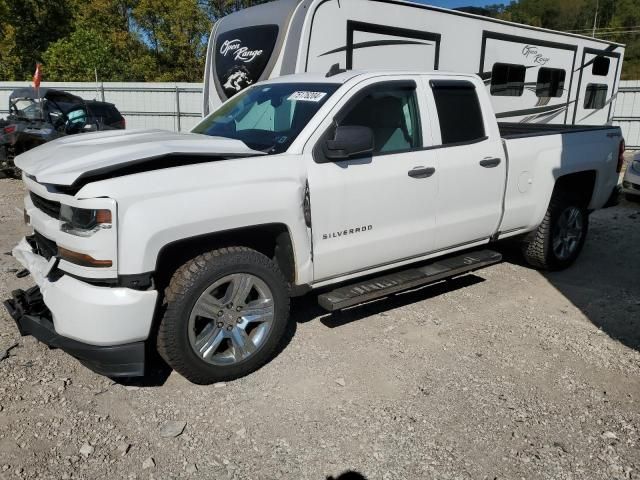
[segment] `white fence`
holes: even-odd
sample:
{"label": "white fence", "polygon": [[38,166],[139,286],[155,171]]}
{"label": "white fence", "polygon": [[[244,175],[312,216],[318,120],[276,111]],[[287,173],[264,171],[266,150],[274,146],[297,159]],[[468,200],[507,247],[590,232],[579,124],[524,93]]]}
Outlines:
{"label": "white fence", "polygon": [[640,150],[640,81],[622,81],[619,89],[613,121],[617,125],[621,127],[628,149],[636,150]]}
{"label": "white fence", "polygon": [[[58,88],[78,95],[88,100],[95,99],[114,103],[126,118],[128,128],[158,128],[179,131],[188,131],[200,120],[202,108],[202,85],[195,83],[122,83],[110,82],[98,85],[90,83],[70,82],[45,82],[43,86]],[[614,124],[621,126],[629,149],[640,149],[640,81],[622,81],[614,114]],[[25,82],[0,82],[0,116],[6,115],[8,106],[8,95],[16,88],[30,85]]]}
{"label": "white fence", "polygon": [[[202,85],[191,83],[131,83],[108,82],[102,84],[74,82],[43,82],[42,86],[61,89],[79,96],[87,100],[98,100],[114,103],[126,119],[127,128],[157,128],[178,131],[188,131],[201,119],[202,105]],[[5,116],[8,111],[8,99],[10,94],[14,89],[31,85],[26,82],[0,82],[0,116]]]}

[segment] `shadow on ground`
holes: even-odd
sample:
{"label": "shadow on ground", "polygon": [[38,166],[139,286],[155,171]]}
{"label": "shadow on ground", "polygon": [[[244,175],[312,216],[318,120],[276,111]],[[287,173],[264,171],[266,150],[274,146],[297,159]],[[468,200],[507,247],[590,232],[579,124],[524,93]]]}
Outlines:
{"label": "shadow on ground", "polygon": [[[596,326],[611,337],[636,350],[640,350],[640,204],[624,201],[615,208],[596,212],[591,216],[589,233],[582,253],[574,265],[565,271],[543,273],[548,282],[574,305]],[[517,247],[512,244],[501,244],[497,248],[503,255],[506,262],[524,265],[524,261]]]}
{"label": "shadow on ground", "polygon": [[367,480],[367,478],[360,473],[353,471],[350,470],[345,472],[341,474],[337,477],[330,476],[326,477],[326,480]]}

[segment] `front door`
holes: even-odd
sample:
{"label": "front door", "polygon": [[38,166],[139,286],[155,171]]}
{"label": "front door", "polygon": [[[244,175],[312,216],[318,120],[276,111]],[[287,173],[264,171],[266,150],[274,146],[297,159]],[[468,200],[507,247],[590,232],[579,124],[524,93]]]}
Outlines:
{"label": "front door", "polygon": [[311,162],[309,173],[309,184],[312,219],[314,277],[317,282],[418,256],[432,250],[435,230],[435,210],[437,191],[437,162],[436,151],[420,149],[428,132],[422,130],[419,110],[425,107],[424,99],[416,91],[416,84],[412,81],[387,81],[366,86],[351,100],[337,107],[338,114],[327,123],[328,129],[318,144],[332,136],[331,124],[368,126],[373,130],[375,146],[373,154],[343,161],[317,163],[320,148],[315,148],[316,161]]}

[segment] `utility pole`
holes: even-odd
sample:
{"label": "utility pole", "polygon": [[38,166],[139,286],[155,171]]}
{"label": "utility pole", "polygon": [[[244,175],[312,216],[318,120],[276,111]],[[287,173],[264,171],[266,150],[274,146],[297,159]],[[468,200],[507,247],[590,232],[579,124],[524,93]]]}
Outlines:
{"label": "utility pole", "polygon": [[597,25],[598,12],[599,6],[599,0],[596,0],[596,8],[594,18],[594,22],[593,26],[592,37],[596,38],[595,37]]}

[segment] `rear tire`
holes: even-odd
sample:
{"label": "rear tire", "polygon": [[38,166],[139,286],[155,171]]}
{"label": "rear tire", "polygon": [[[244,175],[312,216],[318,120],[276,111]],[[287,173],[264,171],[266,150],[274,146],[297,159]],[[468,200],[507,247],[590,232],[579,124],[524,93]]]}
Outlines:
{"label": "rear tire", "polygon": [[253,372],[273,358],[285,336],[289,319],[289,297],[287,284],[277,265],[259,252],[243,247],[232,247],[212,251],[196,257],[182,265],[174,274],[165,292],[166,308],[158,329],[157,346],[159,354],[175,370],[193,383],[204,384],[233,380]]}
{"label": "rear tire", "polygon": [[566,192],[554,192],[543,221],[535,231],[530,234],[523,244],[523,253],[526,260],[530,265],[536,268],[553,271],[567,268],[575,262],[583,247],[587,235],[589,219],[587,209]]}

